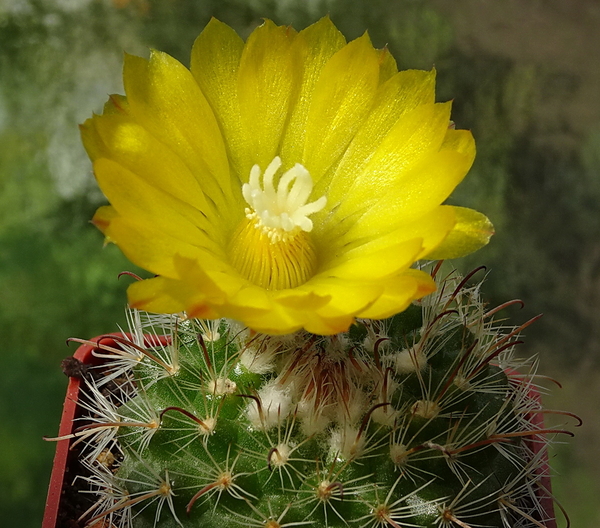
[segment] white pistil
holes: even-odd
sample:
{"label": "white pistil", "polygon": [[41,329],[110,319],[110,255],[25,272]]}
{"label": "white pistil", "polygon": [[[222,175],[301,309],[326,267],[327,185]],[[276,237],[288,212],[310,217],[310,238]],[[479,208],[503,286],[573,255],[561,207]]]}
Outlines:
{"label": "white pistil", "polygon": [[308,216],[321,210],[325,207],[327,199],[323,196],[314,202],[306,203],[313,189],[313,182],[309,172],[303,165],[297,163],[282,175],[275,189],[273,179],[283,162],[278,155],[272,161],[264,172],[261,185],[260,179],[261,171],[259,165],[254,165],[251,170],[249,181],[242,186],[242,193],[246,201],[252,207],[245,209],[246,218],[256,220],[256,228],[262,228],[273,244],[297,234],[300,230],[310,232],[313,227],[313,222]]}

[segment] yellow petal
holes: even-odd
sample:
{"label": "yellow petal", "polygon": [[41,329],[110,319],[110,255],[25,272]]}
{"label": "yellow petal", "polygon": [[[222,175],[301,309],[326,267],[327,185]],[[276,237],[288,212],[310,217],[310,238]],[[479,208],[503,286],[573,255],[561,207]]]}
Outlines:
{"label": "yellow petal", "polygon": [[214,18],[212,18],[195,42],[192,51],[190,68],[193,75],[211,106],[221,128],[229,156],[237,178],[240,178],[242,153],[247,153],[250,148],[247,144],[247,135],[243,134],[240,118],[240,113],[237,89],[238,68],[244,45],[243,41],[232,28]]}
{"label": "yellow petal", "polygon": [[408,267],[418,259],[418,255],[422,253],[423,241],[419,237],[411,240],[388,244],[379,248],[375,248],[367,244],[359,249],[363,251],[355,251],[346,255],[343,263],[327,268],[327,274],[332,275],[344,280],[380,280],[395,274],[399,271]]}
{"label": "yellow petal", "polygon": [[[218,261],[212,253],[200,247],[191,245],[164,232],[154,226],[149,226],[121,216],[117,214],[110,219],[108,224],[103,227],[103,231],[107,237],[118,245],[121,250],[130,261],[152,273],[176,279],[180,278],[174,262],[174,255],[179,255],[219,268]],[[107,219],[102,217],[100,221]],[[224,263],[220,267],[224,267]]]}
{"label": "yellow petal", "polygon": [[435,284],[430,275],[418,270],[411,269],[398,276],[385,282],[385,289],[381,296],[369,307],[358,314],[360,318],[382,319],[390,317],[395,314],[404,311],[410,304],[414,300],[419,299],[435,291]]}
{"label": "yellow petal", "polygon": [[[217,310],[221,317],[228,317],[234,319],[248,321],[248,326],[258,331],[265,328],[270,328],[270,333],[285,333],[297,330],[302,327],[301,320],[294,316],[293,311],[282,309],[281,305],[273,301],[273,292],[264,289],[251,284],[245,280],[225,272],[213,271],[209,274],[204,272],[204,263],[193,262],[186,259],[180,259],[178,266],[181,274],[185,276],[185,280],[188,284],[194,286],[191,291],[200,290],[206,294],[206,303]],[[187,270],[180,263],[186,263]]]}
{"label": "yellow petal", "polygon": [[379,83],[380,85],[386,82],[393,76],[398,73],[397,62],[389,51],[387,47],[384,47],[380,52],[379,60],[380,62],[380,70]]}
{"label": "yellow petal", "polygon": [[293,53],[297,54],[303,64],[301,81],[296,101],[293,107],[281,149],[281,156],[284,164],[283,171],[303,160],[303,156],[309,107],[310,107],[317,82],[325,65],[333,55],[346,44],[346,40],[327,16],[300,32],[293,43]]}
{"label": "yellow petal", "polygon": [[[223,281],[218,273],[214,274],[206,272],[197,260],[175,255],[172,261],[178,278],[160,277],[135,283],[130,286],[128,292],[129,301],[131,306],[138,308],[161,313],[167,313],[177,306],[177,311],[181,311],[180,307],[184,307],[188,317],[199,318],[215,318],[227,316],[227,300],[236,296],[239,292],[242,282],[233,280],[228,277]],[[246,307],[246,315],[265,312],[264,307],[257,307],[249,303]]]}
{"label": "yellow petal", "polygon": [[371,305],[374,301],[384,290],[384,281],[359,281],[341,280],[336,277],[327,277],[317,276],[300,288],[306,291],[312,290],[322,296],[330,296],[329,302],[315,312],[320,316],[327,318],[359,313]]}
{"label": "yellow petal", "polygon": [[[418,124],[425,125],[424,119],[430,118],[429,112],[433,112],[433,108],[428,106],[422,111],[417,112],[412,119],[408,119],[399,123],[400,117],[415,109],[417,106],[434,103],[435,71],[428,72],[415,70],[408,70],[396,74],[378,89],[373,105],[368,117],[356,135],[345,154],[336,173],[335,177],[347,182],[363,168],[369,160],[374,155],[384,139],[394,127],[400,132],[408,132]],[[392,137],[388,141],[392,144],[396,140]],[[443,125],[447,125],[445,115]],[[397,141],[403,141],[398,136]]]}
{"label": "yellow petal", "polygon": [[248,321],[247,326],[257,332],[272,335],[283,335],[293,333],[303,328],[302,318],[293,317],[293,311],[287,310],[282,310],[275,307],[270,313],[253,316],[248,316],[244,315],[244,321]]}
{"label": "yellow petal", "polygon": [[215,225],[200,211],[170,194],[163,189],[157,188],[150,183],[112,160],[101,158],[94,163],[94,173],[104,192],[117,212],[122,216],[133,219],[140,223],[168,234],[175,239],[194,245],[222,253],[222,244],[215,246],[215,240],[224,239],[224,234],[220,233],[219,225]]}
{"label": "yellow petal", "polygon": [[115,241],[106,234],[107,229],[108,229],[112,220],[118,216],[118,214],[115,209],[111,206],[101,206],[96,212],[92,219],[92,223],[105,235],[105,245],[109,243],[114,243]]}
{"label": "yellow petal", "polygon": [[[452,229],[456,221],[453,207],[440,206],[424,216],[410,223],[402,224],[398,227],[392,228],[388,225],[382,225],[374,228],[371,236],[364,236],[364,232],[360,232],[360,222],[356,223],[355,228],[340,236],[340,245],[336,246],[333,242],[325,243],[324,249],[318,248],[318,254],[326,254],[325,248],[330,247],[332,256],[329,260],[323,261],[323,268],[334,268],[343,263],[354,258],[371,259],[375,255],[409,243],[413,243],[417,240],[421,250],[412,254],[413,261],[409,263],[404,262],[400,257],[401,253],[396,254],[393,260],[396,272],[404,268],[409,267],[412,262],[423,258],[441,243]],[[378,259],[374,258],[370,270],[380,266]],[[383,266],[392,269],[390,263]],[[410,251],[404,255],[408,258]]]}
{"label": "yellow petal", "polygon": [[111,206],[100,206],[96,212],[91,222],[103,232],[110,224],[110,223],[118,214],[115,209]]}
{"label": "yellow petal", "polygon": [[421,163],[404,175],[401,185],[396,188],[391,189],[379,199],[378,203],[371,206],[354,225],[352,232],[354,237],[363,236],[369,232],[378,232],[382,229],[395,228],[418,220],[432,211],[447,198],[464,177],[472,164],[473,158],[454,151],[444,150],[426,157]]}
{"label": "yellow petal", "polygon": [[187,165],[169,148],[149,134],[147,130],[125,115],[111,115],[94,118],[94,128],[102,143],[104,150],[104,157],[109,158],[130,171],[143,176],[144,182],[185,202],[200,210],[208,212],[212,206],[212,202],[206,200],[200,184]]}
{"label": "yellow petal", "polygon": [[273,309],[273,302],[271,293],[262,288],[249,283],[238,290],[233,297],[228,300],[230,317],[237,318],[238,312],[247,312],[248,308],[261,313],[268,312]]}
{"label": "yellow petal", "polygon": [[128,303],[132,308],[157,313],[176,313],[185,312],[187,316],[191,318],[214,319],[219,317],[218,312],[213,309],[202,292],[191,290],[187,282],[163,277],[156,277],[132,283],[127,290]]}
{"label": "yellow petal", "polygon": [[253,306],[254,302],[250,297],[250,304],[246,307],[241,303],[234,306],[228,305],[227,309],[228,317],[235,319],[239,319],[241,315],[244,321],[248,320],[248,326],[256,331],[273,335],[280,335],[294,332],[303,327],[302,318],[297,316],[300,313],[295,310],[283,308],[281,305],[269,299],[269,310],[259,309]]}
{"label": "yellow petal", "polygon": [[446,133],[441,149],[442,150],[452,150],[463,154],[474,159],[475,153],[475,143],[471,132],[467,130],[462,130],[451,128],[449,128]]}
{"label": "yellow petal", "polygon": [[153,51],[149,61],[130,55],[125,55],[124,76],[124,84],[132,115],[136,121],[187,163],[191,171],[198,179],[205,193],[220,207],[232,199],[232,184],[225,149],[219,128],[211,108],[189,70],[167,54]]}
{"label": "yellow petal", "polygon": [[228,298],[238,293],[244,281],[242,281],[228,273],[224,274],[217,266],[212,266],[201,260],[190,258],[180,255],[174,255],[173,259],[179,276],[184,278],[197,287],[191,289],[201,291],[213,304],[218,305],[224,304]]}
{"label": "yellow petal", "polygon": [[[440,148],[448,128],[450,112],[450,103],[430,105],[421,105],[401,116],[383,139],[379,143],[375,151],[371,154],[365,153],[360,157],[349,154],[348,158],[342,160],[331,182],[327,206],[328,210],[336,208],[336,214],[341,216],[362,209],[367,205],[376,201],[389,192],[403,191],[411,171]],[[425,176],[425,180],[429,181],[428,175],[423,175],[421,170],[418,177]],[[327,214],[322,210],[320,215]]]}
{"label": "yellow petal", "polygon": [[471,253],[479,249],[487,244],[494,233],[494,229],[492,224],[486,216],[474,210],[461,207],[451,207],[455,214],[457,220],[454,228],[440,246],[424,257],[433,260],[451,259],[461,257]]}
{"label": "yellow petal", "polygon": [[[353,185],[359,188],[362,194],[373,192],[376,187],[382,190],[380,186],[384,186],[383,190],[398,183],[403,183],[405,173],[427,154],[439,149],[448,129],[450,115],[451,103],[417,105],[413,110],[401,114],[388,133],[379,143],[372,156],[368,158],[363,170],[359,171]],[[341,175],[341,169],[336,176]]]}
{"label": "yellow petal", "polygon": [[92,162],[93,161],[101,157],[106,157],[106,148],[95,126],[95,115],[94,117],[87,119],[83,124],[79,125],[80,133],[84,147]]}
{"label": "yellow petal", "polygon": [[303,291],[296,289],[289,289],[276,292],[273,293],[273,299],[275,302],[287,307],[302,311],[313,311],[318,309],[328,303],[332,298],[328,295],[321,295],[317,294],[313,291]]}
{"label": "yellow petal", "polygon": [[[104,143],[97,130],[97,123],[102,117],[94,114],[93,117],[87,120],[79,127],[84,147],[91,160],[94,161],[100,157],[107,157],[109,154]],[[120,95],[111,95],[104,107],[103,116],[114,115],[127,115],[129,106],[125,97]]]}
{"label": "yellow petal", "polygon": [[316,84],[306,121],[306,131],[303,156],[300,162],[309,170],[314,182],[318,181],[343,153],[361,125],[371,105],[377,88],[379,76],[379,61],[378,54],[366,34],[351,42],[339,51],[326,63]]}
{"label": "yellow petal", "polygon": [[105,104],[103,110],[103,115],[125,115],[129,114],[129,104],[126,97],[122,95],[118,94],[113,94],[109,96],[109,100]]}
{"label": "yellow petal", "polygon": [[157,277],[132,283],[128,288],[128,302],[131,307],[138,309],[156,313],[173,313],[184,312],[186,308],[186,298],[182,295],[185,291],[189,292],[189,288],[183,282],[170,279],[163,277]]}
{"label": "yellow petal", "polygon": [[247,181],[253,164],[258,164],[263,171],[277,154],[292,101],[296,96],[301,74],[300,65],[293,59],[291,46],[296,34],[290,27],[279,26],[268,20],[251,34],[247,41],[240,60],[237,84],[242,132],[245,140],[241,147],[248,149],[242,158],[241,177],[243,181]]}
{"label": "yellow petal", "polygon": [[320,335],[334,335],[346,331],[355,322],[355,317],[350,315],[343,315],[335,317],[326,317],[312,316],[309,312],[309,316],[305,318],[304,326],[308,332]]}

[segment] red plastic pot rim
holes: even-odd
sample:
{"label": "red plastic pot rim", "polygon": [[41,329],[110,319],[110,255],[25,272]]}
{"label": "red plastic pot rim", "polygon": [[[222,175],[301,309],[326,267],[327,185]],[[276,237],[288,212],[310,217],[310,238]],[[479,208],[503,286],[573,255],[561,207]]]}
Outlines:
{"label": "red plastic pot rim", "polygon": [[[56,448],[42,524],[42,528],[55,528],[57,522],[71,442],[70,438],[56,441]],[[69,377],[66,395],[61,416],[58,437],[62,437],[71,434],[76,413],[81,385],[81,378]],[[95,356],[93,352],[99,349],[91,344],[81,344],[73,356],[82,363],[88,365],[101,365],[105,360]],[[120,338],[129,334],[115,333],[99,336],[89,340],[92,344],[102,341],[102,344],[112,347],[120,348],[119,342],[109,336]],[[163,336],[152,336],[148,335],[144,337],[147,346],[150,346],[167,343],[167,338]]]}

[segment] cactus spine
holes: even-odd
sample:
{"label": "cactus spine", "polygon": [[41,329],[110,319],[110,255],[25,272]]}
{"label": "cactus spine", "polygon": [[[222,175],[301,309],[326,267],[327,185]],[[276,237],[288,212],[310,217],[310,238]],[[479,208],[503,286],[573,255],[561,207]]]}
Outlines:
{"label": "cactus spine", "polygon": [[[438,292],[387,321],[359,320],[348,333],[324,337],[303,332],[284,336],[257,335],[231,321],[186,320],[180,317],[130,312],[131,332],[118,350],[100,345],[100,353],[107,358],[110,375],[90,387],[91,424],[76,433],[86,440],[85,456],[92,475],[87,478],[97,501],[86,515],[87,525],[127,527],[256,527],[279,528],[296,526],[381,528],[388,527],[544,527],[545,515],[538,498],[546,492],[540,484],[545,445],[544,431],[530,420],[541,404],[529,395],[535,364],[515,360],[514,351],[520,329],[494,323],[495,310],[487,311],[480,299],[479,284],[469,287],[455,273],[438,282]],[[152,349],[144,348],[143,333],[166,334],[169,343]],[[118,378],[119,391],[108,400],[102,387]],[[526,375],[511,374],[516,366],[531,373]]]}

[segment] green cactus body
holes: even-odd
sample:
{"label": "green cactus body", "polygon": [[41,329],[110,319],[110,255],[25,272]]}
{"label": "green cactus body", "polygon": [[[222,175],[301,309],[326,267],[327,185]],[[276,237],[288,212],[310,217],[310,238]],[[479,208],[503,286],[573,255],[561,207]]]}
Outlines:
{"label": "green cactus body", "polygon": [[[119,356],[107,352],[123,392],[117,404],[108,404],[98,389],[93,393],[97,408],[95,421],[101,424],[87,430],[87,461],[94,474],[88,479],[99,500],[87,516],[89,525],[102,521],[121,527],[189,527],[216,528],[240,526],[276,528],[308,525],[316,527],[494,527],[543,526],[545,518],[539,500],[538,482],[543,450],[531,446],[546,441],[528,417],[540,407],[528,394],[532,376],[514,377],[505,373],[516,365],[513,356],[517,330],[498,325],[479,299],[479,286],[465,287],[454,274],[439,283],[437,293],[387,321],[358,321],[347,334],[319,336],[303,333],[284,336],[256,335],[228,321],[185,320],[178,317],[130,313],[132,334]],[[140,345],[146,332],[166,333],[171,344],[147,350]],[[106,451],[112,452],[111,463],[103,463]]]}

